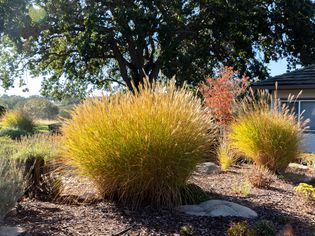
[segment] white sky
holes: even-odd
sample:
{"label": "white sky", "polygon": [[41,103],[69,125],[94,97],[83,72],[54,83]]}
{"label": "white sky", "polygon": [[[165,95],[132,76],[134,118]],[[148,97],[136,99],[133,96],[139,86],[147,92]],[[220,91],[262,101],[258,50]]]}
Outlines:
{"label": "white sky", "polygon": [[[41,82],[41,78],[39,77],[35,78],[31,78],[26,72],[25,77],[25,79],[29,92],[23,92],[23,88],[19,88],[18,84],[16,84],[14,88],[9,89],[8,91],[4,91],[4,89],[0,88],[0,96],[4,94],[11,95],[18,95],[26,97],[33,95],[40,95]],[[286,72],[286,67],[287,65],[286,60],[280,60],[277,62],[273,62],[268,65],[268,67],[270,70],[271,76],[282,74]]]}

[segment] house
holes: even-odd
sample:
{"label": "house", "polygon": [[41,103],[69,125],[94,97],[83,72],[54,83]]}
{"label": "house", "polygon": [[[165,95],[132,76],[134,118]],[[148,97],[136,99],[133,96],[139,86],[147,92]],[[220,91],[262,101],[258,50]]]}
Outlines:
{"label": "house", "polygon": [[294,110],[296,114],[303,114],[303,119],[309,119],[308,128],[305,130],[303,144],[303,150],[306,152],[315,152],[315,64],[310,66],[280,75],[261,81],[254,83],[251,87],[258,89],[267,89],[270,93],[274,93],[275,89],[275,85],[277,82],[277,95],[280,100],[285,103],[287,99],[290,94],[296,96],[302,91],[302,92],[294,104],[289,104]]}

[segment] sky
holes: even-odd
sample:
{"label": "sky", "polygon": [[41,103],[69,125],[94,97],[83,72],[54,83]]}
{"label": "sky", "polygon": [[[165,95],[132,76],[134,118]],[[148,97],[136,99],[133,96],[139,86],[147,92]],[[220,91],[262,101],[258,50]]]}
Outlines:
{"label": "sky", "polygon": [[[27,72],[25,75],[25,80],[27,85],[26,87],[30,90],[27,92],[23,92],[23,88],[19,88],[18,84],[15,85],[15,87],[10,89],[6,91],[3,90],[5,89],[0,88],[0,96],[4,94],[11,95],[18,95],[26,97],[33,95],[40,95],[41,82],[41,78],[39,77],[35,78],[31,78]],[[274,61],[269,64],[268,67],[270,71],[270,75],[273,76],[282,74],[286,72],[287,68],[287,64],[285,59],[276,62]]]}

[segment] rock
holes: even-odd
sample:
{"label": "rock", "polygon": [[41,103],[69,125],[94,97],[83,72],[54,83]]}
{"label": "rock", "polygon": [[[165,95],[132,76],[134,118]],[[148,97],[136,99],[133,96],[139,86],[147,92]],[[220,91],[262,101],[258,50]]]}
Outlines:
{"label": "rock", "polygon": [[290,168],[294,168],[304,170],[308,170],[309,168],[310,167],[301,164],[295,163],[290,163],[289,166]]}
{"label": "rock", "polygon": [[220,168],[219,166],[212,162],[204,162],[204,163],[197,165],[195,173],[200,174],[212,174],[219,173],[221,169]]}
{"label": "rock", "polygon": [[25,230],[23,228],[19,227],[1,226],[0,226],[0,236],[17,236],[25,232]]}
{"label": "rock", "polygon": [[233,216],[245,218],[254,218],[258,216],[256,212],[247,207],[232,202],[221,200],[211,200],[198,204],[200,205],[189,205],[179,206],[178,210],[187,214],[197,216],[210,216],[214,217],[223,216],[223,217],[228,216]]}

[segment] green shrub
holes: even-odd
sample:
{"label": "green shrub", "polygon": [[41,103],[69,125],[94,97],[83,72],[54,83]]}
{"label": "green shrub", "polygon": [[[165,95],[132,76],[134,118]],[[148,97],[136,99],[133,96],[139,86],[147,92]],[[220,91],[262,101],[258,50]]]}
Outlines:
{"label": "green shrub", "polygon": [[57,196],[61,190],[61,183],[55,176],[51,174],[52,164],[50,163],[59,157],[58,137],[56,136],[41,134],[31,136],[27,137],[23,137],[20,142],[17,143],[17,147],[18,151],[13,155],[14,160],[15,159],[21,160],[25,162],[25,174],[27,177],[27,186],[25,194],[29,197],[44,199],[42,198],[49,199],[53,198]]}
{"label": "green shrub", "polygon": [[10,159],[6,156],[1,155],[0,158],[0,222],[8,212],[16,203],[20,197],[22,197],[24,191],[23,170],[20,162],[19,164],[15,161]]}
{"label": "green shrub", "polygon": [[104,96],[100,98],[88,100],[78,106],[72,114],[72,120],[68,120],[62,130],[64,137],[63,142],[66,148],[64,154],[65,161],[78,169],[80,173],[91,178],[104,196],[116,197],[121,201],[135,207],[142,203],[147,202],[159,206],[169,207],[182,203],[181,191],[185,186],[187,180],[194,170],[197,164],[209,155],[211,144],[215,137],[214,126],[205,113],[199,100],[187,88],[176,89],[174,81],[165,84],[157,82],[150,86],[147,81],[135,94],[130,92],[118,93],[112,96]]}
{"label": "green shrub", "polygon": [[251,229],[248,226],[248,225],[247,221],[242,221],[244,222],[232,223],[226,233],[227,236],[255,236],[255,232]]}
{"label": "green shrub", "polygon": [[24,113],[21,111],[10,111],[5,113],[2,119],[2,126],[5,128],[12,128],[17,129],[31,133],[33,133],[35,128],[35,124],[33,120]]}
{"label": "green shrub", "polygon": [[56,134],[60,133],[60,131],[62,124],[60,123],[55,123],[53,124],[49,124],[48,127],[49,132]]}
{"label": "green shrub", "polygon": [[17,140],[21,139],[21,137],[25,136],[30,135],[30,133],[26,131],[14,128],[5,128],[0,130],[0,137],[10,137],[12,139]]}
{"label": "green shrub", "polygon": [[298,123],[294,114],[290,114],[289,110],[284,106],[281,107],[274,101],[274,107],[270,107],[269,103],[271,99],[267,97],[266,101],[245,100],[243,106],[245,107],[244,112],[239,115],[232,124],[229,136],[229,139],[234,147],[237,148],[247,156],[253,160],[258,166],[265,167],[274,172],[278,173],[284,171],[290,162],[296,159],[299,155],[302,132],[301,126]]}
{"label": "green shrub", "polygon": [[276,236],[277,232],[275,225],[270,221],[266,220],[262,220],[257,222],[253,225],[253,229],[255,233],[255,236]]}

